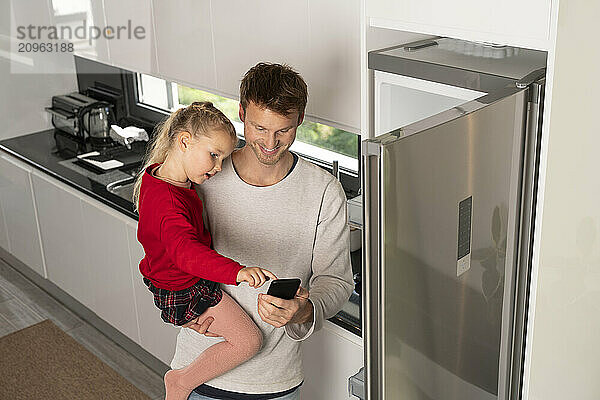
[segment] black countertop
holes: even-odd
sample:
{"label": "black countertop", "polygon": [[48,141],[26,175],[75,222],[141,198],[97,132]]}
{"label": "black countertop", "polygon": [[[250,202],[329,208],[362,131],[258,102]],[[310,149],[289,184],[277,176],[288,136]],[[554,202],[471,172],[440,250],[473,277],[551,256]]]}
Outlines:
{"label": "black countertop", "polygon": [[[66,167],[64,163],[77,157],[74,152],[57,148],[54,129],[52,129],[0,141],[0,149],[29,165],[99,201],[104,204],[137,221],[139,216],[133,210],[133,203],[122,198],[108,191],[105,185],[83,175],[72,168]],[[351,297],[345,309],[329,320],[330,321],[361,337],[361,321],[360,296],[355,292]],[[361,260],[360,250],[351,253],[354,273],[359,272]],[[143,146],[137,148],[141,158],[144,151]],[[82,151],[92,151],[88,144]]]}
{"label": "black countertop", "polygon": [[[0,148],[20,160],[42,171],[56,179],[90,196],[112,208],[138,221],[138,216],[133,210],[133,203],[113,194],[106,190],[105,185],[97,182],[65,166],[63,162],[75,158],[75,153],[65,150],[59,151],[54,136],[55,130],[51,129],[27,135],[0,141]],[[88,146],[87,151],[93,151]]]}

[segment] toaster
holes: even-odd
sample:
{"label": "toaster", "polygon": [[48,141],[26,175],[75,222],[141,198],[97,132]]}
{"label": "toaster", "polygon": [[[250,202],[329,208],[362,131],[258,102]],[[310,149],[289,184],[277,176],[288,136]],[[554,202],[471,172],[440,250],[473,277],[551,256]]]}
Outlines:
{"label": "toaster", "polygon": [[65,95],[52,96],[52,107],[45,108],[52,116],[52,123],[54,127],[73,136],[84,139],[87,131],[88,136],[95,136],[90,121],[90,110],[96,107],[112,108],[112,105],[106,102],[97,100],[79,93],[76,92]]}

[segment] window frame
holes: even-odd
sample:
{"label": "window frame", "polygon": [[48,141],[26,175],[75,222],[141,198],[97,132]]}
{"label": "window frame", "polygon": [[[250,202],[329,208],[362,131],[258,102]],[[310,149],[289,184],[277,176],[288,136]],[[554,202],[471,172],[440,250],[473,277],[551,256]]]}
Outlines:
{"label": "window frame", "polygon": [[124,74],[127,102],[128,115],[132,117],[153,125],[170,115],[170,112],[163,109],[146,104],[139,101],[138,90],[139,88],[136,73],[128,71]]}
{"label": "window frame", "polygon": [[[128,115],[134,119],[153,126],[168,116],[171,112],[167,110],[141,102],[139,99],[139,86],[137,74],[128,70],[124,74],[125,93]],[[360,135],[358,135],[357,153],[358,165],[358,171],[339,166],[340,180],[346,192],[348,198],[354,197],[360,193],[360,187],[361,183],[359,178],[361,170],[361,144]],[[317,165],[332,173],[332,163],[327,160],[320,159],[309,154],[298,152],[294,150],[300,156],[310,162]],[[238,133],[238,138],[244,140],[243,134]],[[307,143],[307,145],[319,147]],[[164,79],[165,82],[170,82]]]}

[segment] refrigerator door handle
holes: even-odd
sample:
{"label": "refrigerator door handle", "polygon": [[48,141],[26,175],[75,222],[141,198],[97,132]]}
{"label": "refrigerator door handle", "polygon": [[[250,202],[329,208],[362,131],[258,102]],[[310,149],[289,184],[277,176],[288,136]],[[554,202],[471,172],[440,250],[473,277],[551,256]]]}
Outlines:
{"label": "refrigerator door handle", "polygon": [[532,248],[531,246],[534,238],[535,210],[537,196],[540,154],[540,145],[545,81],[543,77],[535,83],[530,83],[527,120],[527,125],[524,152],[520,220],[518,268],[516,276],[514,316],[510,388],[509,387],[510,398],[517,400],[522,398],[522,383],[527,330],[527,317],[529,306],[529,289],[531,277]]}
{"label": "refrigerator door handle", "polygon": [[363,325],[365,372],[364,376],[365,400],[379,400],[383,398],[382,335],[382,319],[381,264],[381,254],[380,241],[381,223],[380,176],[381,148],[378,144],[366,141],[362,143],[362,161],[363,215],[363,246],[362,289]]}

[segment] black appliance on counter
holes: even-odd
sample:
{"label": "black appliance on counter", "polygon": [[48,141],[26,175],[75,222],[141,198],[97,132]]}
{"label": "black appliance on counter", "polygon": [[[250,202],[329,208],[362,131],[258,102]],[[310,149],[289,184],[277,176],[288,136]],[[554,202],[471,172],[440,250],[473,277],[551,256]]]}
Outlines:
{"label": "black appliance on counter", "polygon": [[78,138],[82,141],[88,140],[91,144],[102,145],[113,142],[109,135],[111,124],[114,124],[113,105],[109,102],[102,100],[98,100],[76,92],[70,94],[54,96],[52,98],[52,107],[45,108],[52,116],[52,123],[54,127],[68,134]]}

